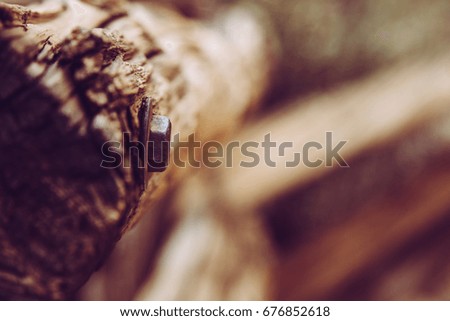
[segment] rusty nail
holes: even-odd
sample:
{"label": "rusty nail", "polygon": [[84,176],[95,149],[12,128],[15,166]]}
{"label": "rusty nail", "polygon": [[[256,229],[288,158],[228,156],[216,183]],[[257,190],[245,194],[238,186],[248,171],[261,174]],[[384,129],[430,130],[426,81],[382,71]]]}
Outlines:
{"label": "rusty nail", "polygon": [[139,141],[146,147],[147,151],[144,155],[143,159],[139,160],[145,164],[146,170],[140,171],[140,179],[144,189],[150,172],[161,172],[165,170],[169,163],[170,149],[171,123],[168,117],[160,115],[152,115],[153,103],[150,97],[144,97],[142,100],[138,115],[140,125],[139,136]]}

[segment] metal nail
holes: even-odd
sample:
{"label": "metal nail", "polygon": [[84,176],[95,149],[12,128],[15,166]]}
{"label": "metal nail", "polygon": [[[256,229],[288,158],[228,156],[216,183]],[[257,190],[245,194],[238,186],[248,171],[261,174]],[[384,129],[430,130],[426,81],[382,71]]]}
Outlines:
{"label": "metal nail", "polygon": [[140,171],[140,179],[142,188],[145,189],[149,176],[151,172],[161,172],[165,171],[169,164],[170,150],[171,127],[171,123],[169,118],[165,116],[152,114],[153,106],[153,100],[149,97],[144,97],[142,100],[138,115],[140,127],[139,132],[139,141],[145,146],[146,150],[140,160],[143,165],[144,163],[144,170]]}

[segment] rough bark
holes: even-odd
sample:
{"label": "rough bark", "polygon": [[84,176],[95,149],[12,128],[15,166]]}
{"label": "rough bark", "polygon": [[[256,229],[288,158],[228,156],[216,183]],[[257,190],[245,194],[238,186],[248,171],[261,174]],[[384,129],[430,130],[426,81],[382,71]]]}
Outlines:
{"label": "rough bark", "polygon": [[[262,64],[268,52],[263,30],[258,28],[250,13],[247,31],[255,40],[250,43],[233,42],[231,36],[238,31],[224,20],[221,26],[223,31],[210,29],[180,17],[169,11],[145,4],[130,4],[120,1],[47,1],[28,7],[0,3],[1,41],[1,77],[9,80],[1,82],[0,95],[1,166],[0,291],[1,298],[18,299],[60,299],[72,294],[102,262],[124,230],[140,216],[139,203],[153,203],[157,189],[160,196],[168,191],[169,178],[176,180],[175,170],[166,173],[151,175],[146,192],[141,189],[136,169],[121,166],[113,170],[100,167],[102,143],[111,140],[122,141],[122,132],[129,132],[136,141],[139,128],[137,115],[142,97],[149,96],[155,101],[154,112],[171,116],[174,132],[186,136],[195,130],[216,134],[237,124],[245,111],[257,101],[264,89],[270,66]],[[208,125],[208,120],[214,113],[223,118],[222,127]],[[151,206],[146,206],[146,213],[151,216]],[[127,158],[122,145],[121,154]]]}
{"label": "rough bark", "polygon": [[[448,75],[448,1],[364,1],[260,1],[257,5],[242,1],[224,11],[224,1],[184,1],[127,2],[103,1],[44,2],[27,8],[0,4],[0,75],[9,80],[0,84],[1,195],[0,200],[0,298],[64,298],[70,296],[102,262],[123,232],[127,231],[106,264],[77,295],[83,299],[383,299],[448,298],[449,270],[446,249],[449,220],[449,125],[450,81]],[[120,139],[124,130],[136,137],[139,127],[136,116],[143,96],[150,96],[155,103],[155,112],[171,116],[174,130],[183,138],[195,131],[196,138],[261,142],[269,131],[273,141],[295,144],[276,160],[287,161],[309,141],[324,143],[326,132],[333,132],[333,141],[348,140],[341,154],[351,167],[307,167],[301,164],[292,168],[263,166],[264,149],[256,149],[262,163],[253,169],[238,166],[244,156],[236,151],[232,168],[204,169],[178,169],[172,166],[166,173],[152,175],[144,192],[133,168],[100,169],[100,146],[105,140]],[[258,103],[270,80],[270,102],[302,95],[290,103],[268,104],[264,110],[280,110],[240,126],[245,114]],[[324,156],[325,148],[309,155],[313,159]],[[273,79],[268,77],[276,60],[279,64]],[[191,17],[209,19],[205,23]]]}
{"label": "rough bark", "polygon": [[[285,299],[344,298],[420,298],[429,295],[434,298],[447,298],[445,290],[449,274],[445,258],[445,247],[435,243],[445,239],[445,210],[441,213],[431,208],[413,211],[414,207],[431,205],[444,208],[447,191],[441,181],[446,179],[448,148],[446,113],[448,79],[443,71],[447,65],[448,2],[437,0],[431,4],[420,1],[402,1],[394,3],[387,1],[309,1],[259,2],[260,8],[269,11],[271,23],[276,26],[281,55],[280,65],[271,84],[271,101],[312,93],[316,95],[285,104],[268,104],[266,109],[281,110],[263,121],[246,127],[241,135],[233,136],[230,140],[261,142],[268,131],[277,142],[293,141],[298,146],[312,140],[323,143],[327,130],[335,133],[334,140],[347,139],[344,157],[350,162],[350,169],[323,168],[307,169],[302,166],[293,169],[258,167],[250,170],[239,168],[240,155],[236,155],[233,169],[204,170],[200,175],[187,181],[175,201],[171,198],[158,212],[165,213],[171,203],[176,227],[166,243],[152,243],[159,251],[153,251],[148,280],[137,296],[142,299],[230,299],[281,298]],[[140,226],[141,230],[125,242],[108,266],[108,273],[96,275],[106,285],[119,274],[122,258],[140,258],[136,266],[145,266],[141,254],[130,251],[138,238],[145,239],[145,232],[154,230]],[[121,297],[111,287],[102,293],[101,298]],[[174,1],[170,2],[186,13],[186,0]],[[203,16],[205,5],[190,11],[190,15]],[[430,271],[437,271],[443,282],[437,282]],[[374,214],[371,205],[387,213]],[[396,233],[383,235],[392,225]],[[367,250],[362,258],[352,254]],[[136,285],[143,279],[142,275],[133,279]],[[408,198],[414,198],[412,205],[404,204]],[[439,269],[434,262],[445,262]],[[293,159],[289,153],[283,160]],[[395,219],[400,216],[405,217],[402,222]]]}

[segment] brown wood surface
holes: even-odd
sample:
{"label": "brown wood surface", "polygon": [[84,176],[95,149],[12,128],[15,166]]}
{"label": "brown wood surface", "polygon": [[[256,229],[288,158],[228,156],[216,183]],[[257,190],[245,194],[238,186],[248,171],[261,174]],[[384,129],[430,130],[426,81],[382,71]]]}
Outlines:
{"label": "brown wood surface", "polygon": [[[355,1],[233,1],[132,1],[110,0],[39,1],[17,0],[18,5],[0,3],[0,294],[1,299],[283,299],[291,300],[342,299],[449,299],[450,271],[447,252],[450,205],[450,64],[448,43],[450,6],[447,0]],[[268,132],[276,143],[292,142],[294,147],[275,159],[279,162],[290,161],[306,142],[325,143],[326,132],[332,132],[334,142],[346,141],[341,154],[349,166],[292,167],[259,165],[248,169],[239,165],[246,157],[235,149],[232,168],[180,168],[171,165],[165,173],[152,174],[144,192],[136,169],[122,167],[112,170],[101,168],[101,145],[108,140],[121,140],[124,131],[137,138],[139,130],[138,113],[143,96],[154,100],[154,113],[170,116],[174,131],[183,141],[193,132],[198,140],[261,142]],[[262,147],[254,150],[262,161],[265,152]],[[324,158],[324,148],[309,156]]]}
{"label": "brown wood surface", "polygon": [[[100,264],[128,225],[139,216],[138,204],[160,197],[168,190],[169,177],[174,177],[175,173],[154,174],[150,179],[146,193],[142,195],[136,173],[122,166],[113,170],[100,168],[102,143],[111,140],[121,141],[123,132],[129,132],[136,141],[138,130],[137,114],[142,96],[149,96],[156,102],[154,112],[169,116],[174,124],[174,132],[187,135],[196,130],[200,133],[209,131],[219,133],[237,124],[247,108],[255,103],[263,91],[270,67],[260,68],[259,60],[263,60],[268,50],[262,29],[250,27],[247,32],[260,38],[250,43],[234,43],[232,34],[237,31],[232,28],[223,32],[205,28],[167,10],[140,4],[131,5],[121,1],[75,1],[69,2],[47,1],[27,8],[1,3],[1,75],[3,79],[1,87],[1,110],[2,182],[0,243],[1,250],[0,296],[7,298],[64,298],[78,288]],[[210,113],[223,118],[222,127],[208,125]],[[146,212],[151,216],[151,208],[146,206]],[[205,119],[201,121],[202,109]]]}

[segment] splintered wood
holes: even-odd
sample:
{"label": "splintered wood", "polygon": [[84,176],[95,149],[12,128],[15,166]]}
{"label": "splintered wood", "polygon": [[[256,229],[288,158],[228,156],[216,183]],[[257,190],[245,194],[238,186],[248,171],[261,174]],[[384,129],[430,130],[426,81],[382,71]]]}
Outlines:
{"label": "splintered wood", "polygon": [[[450,46],[446,40],[449,30],[447,19],[450,6],[447,1],[436,0],[434,7],[401,0],[390,6],[388,0],[353,3],[342,1],[262,2],[258,3],[213,1],[206,6],[184,1],[50,0],[41,2],[18,1],[14,4],[0,3],[0,293],[0,299],[225,300],[250,299],[316,300],[363,299],[448,299],[450,295],[450,267],[447,250],[450,239]],[[215,141],[221,144],[253,142],[252,156],[260,161],[252,167],[241,166],[249,157],[238,148],[232,149],[229,166],[191,168],[171,165],[164,173],[152,173],[144,191],[137,167],[121,166],[113,169],[101,168],[103,143],[121,140],[125,132],[134,140],[139,139],[139,110],[143,96],[152,98],[154,113],[171,117],[173,135],[184,142],[192,132],[199,142]],[[312,160],[324,160],[337,143],[342,142],[339,154],[348,166],[335,160],[331,164],[285,166],[299,154]],[[269,152],[262,143],[269,133],[275,147]],[[119,149],[123,161],[131,163],[124,146]],[[314,144],[306,156],[304,145]],[[266,163],[267,155],[277,166]],[[278,148],[287,142],[291,148]]]}

